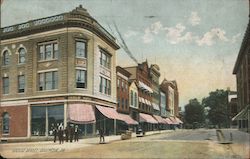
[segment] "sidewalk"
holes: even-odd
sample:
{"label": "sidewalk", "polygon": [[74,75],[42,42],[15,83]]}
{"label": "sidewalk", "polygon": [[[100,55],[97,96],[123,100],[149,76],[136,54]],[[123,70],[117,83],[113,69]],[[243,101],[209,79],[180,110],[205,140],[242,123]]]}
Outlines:
{"label": "sidewalk", "polygon": [[[73,143],[67,142],[62,143],[64,144],[59,144],[59,140],[55,143],[52,141],[29,142],[8,143],[1,143],[0,146],[0,154],[5,157],[12,158],[16,158],[16,157],[20,158],[34,155],[38,153],[59,152],[64,152],[69,151],[73,149],[77,149],[94,145],[99,145],[99,137],[95,137],[91,138],[81,139],[77,142],[71,142]],[[121,140],[121,135],[114,135],[112,136],[105,136],[105,143],[107,144],[112,142]],[[147,136],[162,133],[168,133],[175,132],[172,130],[160,130],[162,131],[157,130],[159,131],[154,131],[146,132],[145,136]],[[132,138],[136,138],[136,134],[132,132]]]}

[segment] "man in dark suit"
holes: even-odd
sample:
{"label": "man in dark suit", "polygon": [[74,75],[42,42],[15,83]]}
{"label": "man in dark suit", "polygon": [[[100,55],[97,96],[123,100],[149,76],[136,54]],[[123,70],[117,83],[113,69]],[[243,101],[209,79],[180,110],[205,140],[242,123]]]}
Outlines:
{"label": "man in dark suit", "polygon": [[78,137],[79,133],[79,130],[78,125],[75,125],[74,136],[74,141],[77,142],[75,141],[79,142],[78,141],[79,135]]}
{"label": "man in dark suit", "polygon": [[[103,129],[101,127],[99,131],[100,137],[100,143],[103,143],[105,142],[104,133]],[[103,141],[104,142],[102,142],[102,141]]]}

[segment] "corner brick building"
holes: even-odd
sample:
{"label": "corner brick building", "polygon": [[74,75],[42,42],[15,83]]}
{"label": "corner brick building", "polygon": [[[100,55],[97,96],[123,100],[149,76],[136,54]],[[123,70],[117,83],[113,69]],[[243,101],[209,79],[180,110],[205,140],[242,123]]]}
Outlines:
{"label": "corner brick building", "polygon": [[69,124],[79,124],[84,135],[93,135],[98,127],[108,126],[113,127],[113,123],[102,119],[106,117],[103,109],[109,108],[113,110],[116,106],[116,51],[120,47],[115,43],[115,38],[108,33],[94,18],[90,16],[86,9],[80,6],[70,12],[45,18],[29,21],[24,23],[6,27],[0,30],[1,45],[0,46],[1,75],[0,104],[0,111],[2,122],[2,126],[1,139],[20,139],[47,138],[51,135],[52,127],[57,124],[63,123],[64,127]]}

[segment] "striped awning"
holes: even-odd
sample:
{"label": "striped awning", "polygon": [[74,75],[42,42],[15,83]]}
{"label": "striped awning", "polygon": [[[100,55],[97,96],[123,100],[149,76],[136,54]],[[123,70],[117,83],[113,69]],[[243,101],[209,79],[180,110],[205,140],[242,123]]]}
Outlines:
{"label": "striped awning", "polygon": [[140,121],[141,122],[145,122],[153,124],[157,124],[158,123],[157,120],[154,119],[153,116],[149,115],[150,114],[139,113]]}
{"label": "striped awning", "polygon": [[94,123],[96,122],[94,110],[92,106],[88,104],[80,103],[82,104],[69,104],[68,107],[68,115],[67,120],[72,123],[81,124],[85,124]]}
{"label": "striped awning", "polygon": [[161,124],[165,124],[166,122],[162,117],[157,115],[153,115],[154,118]]}

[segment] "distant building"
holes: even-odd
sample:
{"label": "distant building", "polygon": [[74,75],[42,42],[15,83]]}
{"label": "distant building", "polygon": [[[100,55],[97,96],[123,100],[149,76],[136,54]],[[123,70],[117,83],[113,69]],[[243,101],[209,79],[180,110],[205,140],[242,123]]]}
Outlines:
{"label": "distant building", "polygon": [[150,66],[150,70],[151,86],[153,91],[152,96],[152,102],[153,110],[153,114],[158,115],[160,115],[160,92],[159,83],[160,73],[160,69],[158,65],[154,64]]}
{"label": "distant building", "polygon": [[[237,108],[238,110],[237,104],[238,100],[237,102],[237,92],[232,91],[228,90],[228,111],[229,119],[231,119],[237,115],[238,111]],[[236,127],[238,125],[237,122],[238,121],[232,121],[230,124],[231,127]]]}
{"label": "distant building", "polygon": [[166,92],[167,108],[166,106],[167,113],[168,118],[170,116],[174,116],[178,117],[179,115],[179,94],[176,81],[169,81],[165,79],[164,79],[161,84],[161,89],[165,91]]}
{"label": "distant building", "polygon": [[233,72],[236,76],[237,86],[237,98],[238,102],[237,107],[238,114],[234,117],[233,116],[233,120],[237,120],[239,123],[239,129],[241,130],[250,132],[250,55],[249,51],[250,41],[250,19],[248,19],[248,24],[247,29],[245,33],[244,38],[242,42],[236,62],[234,66]]}
{"label": "distant building", "polygon": [[116,66],[117,80],[117,111],[122,113],[129,114],[129,78],[131,74],[127,71],[119,66]]}
{"label": "distant building", "polygon": [[166,93],[162,90],[160,88],[160,115],[163,117],[167,117],[167,105],[166,100],[167,102]]}
{"label": "distant building", "polygon": [[120,47],[115,43],[115,38],[108,33],[81,5],[72,11],[58,15],[30,21],[0,29],[0,35],[1,40],[0,47],[1,74],[0,107],[1,105],[0,113],[3,121],[1,139],[36,138],[47,138],[51,136],[53,127],[62,122],[64,126],[71,124],[78,124],[84,135],[94,135],[96,130],[102,127],[108,133],[114,133],[113,115],[107,119],[104,109],[109,108],[112,112],[116,106],[116,51]]}
{"label": "distant building", "polygon": [[146,61],[139,64],[136,66],[129,67],[123,68],[126,70],[131,73],[130,80],[135,81],[138,88],[138,92],[139,110],[138,108],[139,116],[139,120],[140,124],[144,131],[149,131],[155,129],[158,123],[151,115],[153,114],[152,97],[153,92],[152,87],[152,85],[150,75],[150,70],[148,66],[148,62]]}
{"label": "distant building", "polygon": [[131,80],[130,82],[129,89],[129,99],[130,111],[130,115],[134,120],[139,121],[139,113],[138,108],[139,110],[138,94],[138,88],[136,84],[136,81],[135,80]]}

